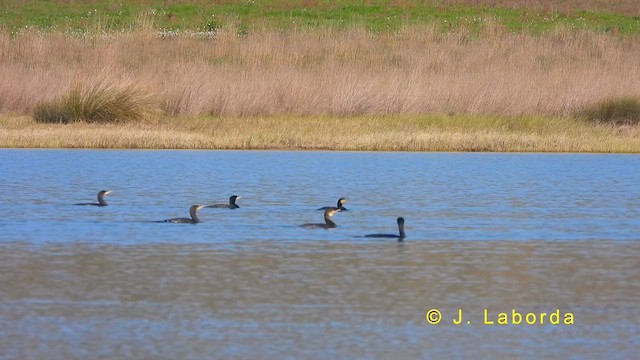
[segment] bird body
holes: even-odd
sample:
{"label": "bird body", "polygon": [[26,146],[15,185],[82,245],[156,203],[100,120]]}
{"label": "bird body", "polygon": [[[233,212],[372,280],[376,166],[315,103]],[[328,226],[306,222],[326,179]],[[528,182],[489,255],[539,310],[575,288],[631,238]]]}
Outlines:
{"label": "bird body", "polygon": [[176,223],[186,223],[193,224],[201,222],[197,216],[197,211],[206,206],[203,205],[194,205],[190,207],[190,214],[191,218],[177,218],[167,219],[161,222]]}
{"label": "bird body", "polygon": [[342,197],[338,199],[336,207],[323,207],[316,209],[318,210],[322,210],[337,209],[341,211],[347,211],[347,209],[343,206],[347,201],[347,199],[343,197]]}
{"label": "bird body", "polygon": [[405,222],[403,217],[398,217],[397,220],[398,227],[399,233],[398,235],[390,234],[373,234],[365,235],[365,237],[370,238],[393,238],[398,239],[399,242],[403,241],[406,236],[406,234],[404,228],[404,222]]}
{"label": "bird body", "polygon": [[73,205],[88,206],[97,206],[101,207],[108,206],[107,202],[104,200],[104,196],[105,196],[112,192],[112,190],[101,190],[103,191],[99,191],[97,195],[98,203],[77,203]]}
{"label": "bird body", "polygon": [[236,204],[236,200],[241,198],[241,196],[234,195],[229,198],[229,203],[227,204],[217,204],[205,206],[208,208],[222,208],[235,209],[240,207]]}
{"label": "bird body", "polygon": [[333,208],[330,209],[326,209],[324,213],[324,217],[325,223],[307,223],[300,225],[300,227],[309,228],[322,228],[326,229],[338,227],[335,223],[331,218],[335,213],[340,211],[340,210]]}

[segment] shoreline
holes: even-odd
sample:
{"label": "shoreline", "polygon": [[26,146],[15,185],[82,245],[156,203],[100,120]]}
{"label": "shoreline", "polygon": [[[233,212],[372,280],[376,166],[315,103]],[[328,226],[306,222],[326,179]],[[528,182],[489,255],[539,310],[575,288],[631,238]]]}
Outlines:
{"label": "shoreline", "polygon": [[428,116],[370,116],[348,117],[315,116],[311,117],[281,116],[238,118],[195,117],[191,118],[164,118],[138,123],[104,124],[77,123],[64,125],[36,123],[30,116],[2,114],[0,118],[0,148],[99,149],[219,150],[366,151],[459,152],[563,153],[609,153],[632,154],[640,153],[640,126],[617,126],[594,124],[571,119],[527,117],[510,118],[456,115]]}

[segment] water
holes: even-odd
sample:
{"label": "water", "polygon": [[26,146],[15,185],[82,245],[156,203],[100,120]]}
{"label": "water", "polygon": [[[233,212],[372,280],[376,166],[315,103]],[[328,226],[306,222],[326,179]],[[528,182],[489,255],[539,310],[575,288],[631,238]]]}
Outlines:
{"label": "water", "polygon": [[[59,359],[110,358],[200,359],[205,358],[559,358],[634,358],[640,343],[640,157],[627,155],[289,152],[17,150],[0,150],[0,358]],[[202,223],[196,225],[155,223],[169,217],[187,217],[190,204],[225,203],[231,194],[241,195],[239,210],[204,209],[199,212]],[[320,206],[332,206],[340,196],[348,197],[347,210],[334,216],[338,229],[302,229],[298,224],[323,221]],[[395,233],[397,216],[406,217],[407,241],[362,238],[367,233]],[[499,312],[511,315],[513,309],[522,314],[535,313],[537,324],[496,325]],[[574,325],[539,324],[541,313],[572,313]],[[108,207],[81,207],[72,203],[93,201],[100,189],[112,189]],[[431,326],[424,317],[434,307],[444,316],[440,324]],[[464,321],[460,326],[452,323],[462,308]],[[484,324],[484,310],[495,325]]]}

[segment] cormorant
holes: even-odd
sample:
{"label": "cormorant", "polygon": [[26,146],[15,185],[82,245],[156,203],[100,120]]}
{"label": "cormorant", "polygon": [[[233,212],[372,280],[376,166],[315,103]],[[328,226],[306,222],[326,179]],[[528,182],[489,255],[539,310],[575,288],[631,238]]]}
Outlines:
{"label": "cormorant", "polygon": [[107,191],[105,190],[101,190],[103,191],[99,191],[97,195],[98,203],[77,203],[73,205],[93,206],[97,206],[101,207],[108,206],[107,202],[104,200],[104,196],[107,195],[113,191],[111,190]]}
{"label": "cormorant", "polygon": [[347,209],[343,206],[346,202],[347,204],[347,199],[343,197],[339,198],[341,199],[338,199],[336,207],[322,207],[316,210],[338,209],[341,211],[347,211]]}
{"label": "cormorant", "polygon": [[178,223],[188,223],[193,224],[201,222],[197,216],[197,211],[206,206],[204,205],[192,205],[189,211],[191,218],[177,218],[167,219],[161,222]]}
{"label": "cormorant", "polygon": [[341,210],[335,208],[331,208],[324,211],[324,219],[325,223],[324,224],[320,223],[307,223],[300,225],[300,227],[309,228],[325,228],[323,229],[335,228],[337,225],[333,222],[331,218],[335,213],[340,211]]}
{"label": "cormorant", "polygon": [[365,235],[365,237],[374,238],[394,238],[398,239],[399,243],[400,241],[401,243],[406,236],[404,228],[404,218],[402,217],[398,217],[397,220],[398,227],[399,231],[399,235],[387,234],[373,234]]}
{"label": "cormorant", "polygon": [[241,198],[241,196],[234,195],[229,198],[229,203],[227,204],[217,204],[205,206],[208,208],[224,208],[235,209],[240,207],[236,204],[236,200]]}

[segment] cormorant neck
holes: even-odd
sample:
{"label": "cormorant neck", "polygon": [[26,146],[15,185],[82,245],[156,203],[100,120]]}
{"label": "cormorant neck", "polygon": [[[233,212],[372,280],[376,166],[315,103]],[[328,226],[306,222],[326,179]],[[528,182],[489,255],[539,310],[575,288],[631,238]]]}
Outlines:
{"label": "cormorant neck", "polygon": [[200,221],[198,217],[197,216],[197,208],[191,208],[190,210],[190,214],[191,218],[194,223],[199,223]]}
{"label": "cormorant neck", "polygon": [[406,236],[404,227],[404,223],[400,224],[399,225],[399,235],[400,233],[399,241],[402,241]]}
{"label": "cormorant neck", "polygon": [[336,227],[336,223],[332,221],[332,220],[329,216],[325,215],[324,219],[326,224],[328,228],[334,228]]}
{"label": "cormorant neck", "polygon": [[100,193],[99,195],[98,193],[98,202],[99,206],[106,206],[108,205],[106,201],[104,199],[104,193]]}
{"label": "cormorant neck", "polygon": [[234,196],[236,197],[230,197],[229,200],[229,208],[239,208],[239,207],[236,203],[237,199],[241,197],[238,196]]}

